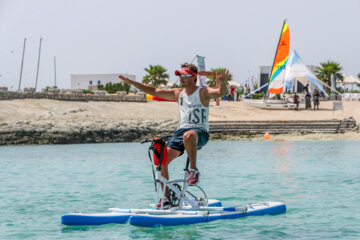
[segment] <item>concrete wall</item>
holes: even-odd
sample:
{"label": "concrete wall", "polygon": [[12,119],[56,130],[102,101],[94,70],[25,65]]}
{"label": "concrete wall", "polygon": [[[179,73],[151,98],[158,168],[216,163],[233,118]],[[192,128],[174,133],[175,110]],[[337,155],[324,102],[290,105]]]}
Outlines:
{"label": "concrete wall", "polygon": [[[116,83],[121,83],[121,81],[118,77],[119,74],[71,74],[71,89],[88,89],[89,86],[104,85],[105,87],[106,83],[110,83],[108,82]],[[136,81],[136,77],[135,75],[127,74],[121,74],[130,79]]]}

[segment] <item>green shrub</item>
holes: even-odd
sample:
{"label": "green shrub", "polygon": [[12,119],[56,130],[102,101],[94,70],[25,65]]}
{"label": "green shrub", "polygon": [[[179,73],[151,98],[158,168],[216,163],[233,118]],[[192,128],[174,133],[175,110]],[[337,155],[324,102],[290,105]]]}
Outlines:
{"label": "green shrub", "polygon": [[88,94],[89,93],[93,94],[95,93],[89,90],[82,90],[82,94]]}
{"label": "green shrub", "polygon": [[251,95],[251,98],[254,99],[261,99],[265,96],[264,95],[263,93],[255,93]]}
{"label": "green shrub", "polygon": [[51,87],[50,86],[46,86],[46,88],[42,89],[42,92],[46,93],[50,92],[48,91],[52,89],[56,89],[59,87],[55,86]]}
{"label": "green shrub", "polygon": [[170,87],[173,88],[182,88],[182,86],[179,82],[179,84],[175,83]]}

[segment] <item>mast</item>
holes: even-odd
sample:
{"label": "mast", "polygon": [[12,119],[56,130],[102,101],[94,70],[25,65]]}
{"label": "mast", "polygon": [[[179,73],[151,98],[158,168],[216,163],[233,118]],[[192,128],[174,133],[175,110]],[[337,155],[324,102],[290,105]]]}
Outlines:
{"label": "mast", "polygon": [[20,91],[21,82],[23,69],[24,57],[26,44],[26,40],[28,39],[24,38],[23,52],[22,57],[21,68],[20,73],[20,77],[19,82],[18,91]]}
{"label": "mast", "polygon": [[278,52],[281,39],[283,30],[287,20],[288,19],[284,19],[284,20],[281,30],[280,35],[277,46],[273,62],[271,69],[270,75],[268,83],[268,87],[265,97],[265,99],[269,96],[269,92],[270,82],[272,75],[273,69],[274,67],[277,54],[277,52]]}
{"label": "mast", "polygon": [[55,88],[57,86],[56,79],[56,56],[54,56],[54,76],[55,84]]}
{"label": "mast", "polygon": [[35,92],[36,92],[38,80],[39,68],[40,63],[40,59],[41,49],[42,37],[40,37],[39,51],[38,60],[37,70],[36,79],[35,88]]}

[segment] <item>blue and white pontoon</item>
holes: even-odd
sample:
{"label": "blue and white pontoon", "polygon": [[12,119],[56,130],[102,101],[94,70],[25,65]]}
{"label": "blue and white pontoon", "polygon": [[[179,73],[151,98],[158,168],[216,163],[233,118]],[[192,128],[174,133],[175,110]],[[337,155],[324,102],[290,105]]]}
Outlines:
{"label": "blue and white pontoon", "polygon": [[[170,192],[169,197],[171,208],[165,210],[163,206],[157,209],[155,204],[150,204],[150,208],[137,209],[110,208],[109,212],[103,213],[86,214],[82,213],[72,213],[61,216],[61,223],[65,225],[97,225],[113,223],[126,223],[128,220],[131,225],[145,227],[170,226],[186,224],[192,224],[224,219],[233,219],[247,216],[268,215],[274,215],[286,212],[286,207],[284,203],[276,202],[264,202],[247,204],[243,206],[223,207],[220,201],[212,199],[208,199],[205,193],[201,188],[197,186],[203,193],[204,197],[200,198],[189,192],[187,181],[188,177],[189,157],[184,170],[184,179],[168,180],[161,176],[161,167],[163,164],[163,153],[166,148],[164,137],[143,141],[152,143],[149,149],[149,156],[151,156],[150,151],[153,151],[154,161],[150,158],[152,165],[154,176],[156,195],[155,203],[158,203],[162,198],[162,203],[165,196],[165,190],[167,186]],[[164,188],[160,187],[163,182]]]}

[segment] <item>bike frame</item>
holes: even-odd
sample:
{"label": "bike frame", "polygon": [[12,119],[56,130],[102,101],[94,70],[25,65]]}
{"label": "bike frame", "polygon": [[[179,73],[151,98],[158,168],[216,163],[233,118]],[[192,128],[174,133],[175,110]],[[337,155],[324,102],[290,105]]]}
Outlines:
{"label": "bike frame", "polygon": [[[187,191],[188,183],[187,183],[189,175],[189,156],[187,159],[186,165],[184,169],[184,175],[183,179],[168,180],[161,175],[161,167],[163,160],[163,151],[167,151],[165,143],[163,139],[166,137],[159,138],[161,139],[146,140],[143,142],[153,142],[149,149],[149,157],[152,163],[152,167],[154,172],[155,172],[154,176],[156,196],[155,201],[155,207],[161,199],[161,205],[160,210],[164,209],[163,203],[165,198],[166,188],[174,192],[175,196],[179,199],[179,205],[177,209],[184,209],[183,206],[191,206],[191,209],[199,209],[199,204],[194,200],[186,196],[185,193]],[[161,144],[161,148],[159,156],[159,160],[158,165],[155,165],[154,158],[151,158],[150,150],[154,151],[153,144],[156,142]],[[178,189],[175,184],[181,185],[181,190]]]}
{"label": "bike frame", "polygon": [[[157,203],[161,200],[161,205],[160,210],[163,210],[163,206],[165,195],[166,189],[167,187],[173,191],[179,200],[179,204],[178,209],[183,209],[184,204],[185,205],[190,205],[192,210],[193,209],[198,209],[199,207],[197,203],[196,202],[185,195],[186,189],[187,191],[188,184],[187,182],[189,174],[187,169],[184,169],[184,178],[182,179],[168,180],[164,178],[161,174],[161,166],[160,168],[153,164],[153,166],[156,170],[155,178],[156,186],[156,199],[155,203]],[[180,190],[173,184],[178,183],[182,184],[181,192]],[[162,188],[161,184],[162,182],[163,186]]]}

